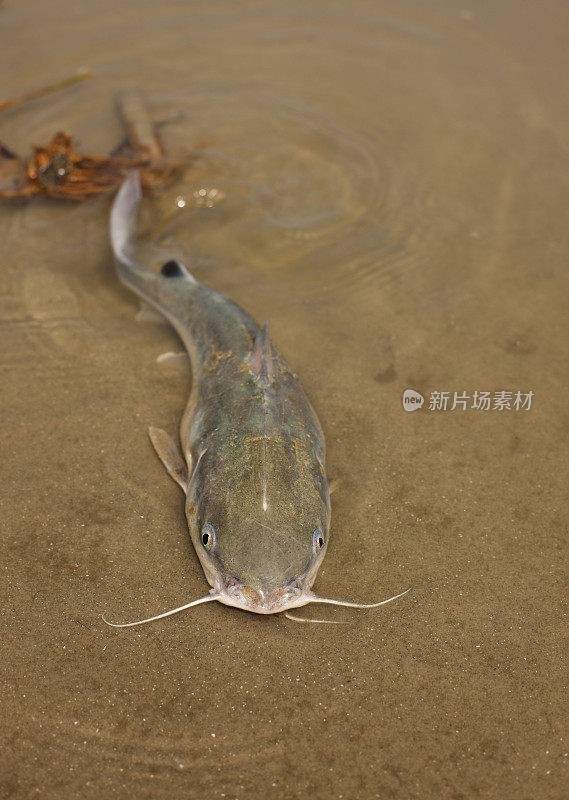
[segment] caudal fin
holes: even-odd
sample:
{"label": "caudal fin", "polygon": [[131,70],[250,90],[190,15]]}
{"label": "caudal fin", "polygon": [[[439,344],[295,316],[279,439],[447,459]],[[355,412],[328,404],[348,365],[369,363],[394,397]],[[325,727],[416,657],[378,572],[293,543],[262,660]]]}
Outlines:
{"label": "caudal fin", "polygon": [[138,205],[142,197],[139,171],[131,171],[121,186],[113,203],[110,218],[110,235],[112,247],[115,258],[119,264],[127,264],[135,266],[128,256],[128,249],[135,235]]}
{"label": "caudal fin", "polygon": [[126,284],[150,301],[156,300],[155,293],[150,287],[150,283],[160,282],[162,278],[182,278],[187,280],[196,281],[193,277],[179,261],[169,260],[162,268],[160,273],[156,273],[147,269],[133,260],[128,253],[136,234],[137,213],[142,194],[139,171],[135,170],[129,173],[118,191],[112,206],[110,216],[110,239],[119,275]]}

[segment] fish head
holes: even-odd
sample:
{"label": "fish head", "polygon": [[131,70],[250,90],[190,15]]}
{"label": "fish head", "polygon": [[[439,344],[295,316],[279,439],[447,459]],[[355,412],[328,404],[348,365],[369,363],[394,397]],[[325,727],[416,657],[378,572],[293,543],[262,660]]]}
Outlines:
{"label": "fish head", "polygon": [[296,461],[282,457],[282,453],[269,452],[268,462],[249,459],[246,464],[238,462],[235,468],[224,458],[203,458],[188,495],[186,511],[191,537],[208,581],[222,603],[256,613],[269,614],[311,603],[311,588],[328,545],[330,514],[329,494],[323,465],[319,459]]}

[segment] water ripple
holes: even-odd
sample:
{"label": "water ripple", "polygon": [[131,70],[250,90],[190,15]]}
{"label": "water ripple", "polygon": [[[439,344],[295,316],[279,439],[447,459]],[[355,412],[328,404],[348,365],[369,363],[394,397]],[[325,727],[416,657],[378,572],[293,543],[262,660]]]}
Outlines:
{"label": "water ripple", "polygon": [[[425,191],[416,185],[404,183],[405,175],[393,160],[381,160],[382,145],[340,125],[316,110],[267,92],[234,87],[230,90],[215,89],[184,96],[173,94],[153,104],[156,118],[169,118],[176,109],[182,117],[163,130],[169,151],[177,155],[188,149],[188,142],[203,139],[206,144],[199,158],[182,183],[165,192],[159,203],[158,223],[151,226],[147,236],[158,244],[157,260],[177,250],[198,270],[239,261],[260,272],[282,272],[290,279],[302,278],[303,290],[325,288],[329,291],[345,291],[348,285],[396,278],[398,270],[413,267],[423,233],[421,223]],[[226,199],[211,209],[196,209],[191,200],[203,186],[216,187]],[[177,206],[180,197],[190,198],[184,209]]]}

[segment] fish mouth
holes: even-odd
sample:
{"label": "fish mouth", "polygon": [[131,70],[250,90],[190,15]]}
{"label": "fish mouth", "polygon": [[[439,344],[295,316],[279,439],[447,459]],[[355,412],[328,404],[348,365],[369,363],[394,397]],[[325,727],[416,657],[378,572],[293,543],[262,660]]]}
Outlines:
{"label": "fish mouth", "polygon": [[299,588],[281,587],[268,589],[256,588],[241,585],[225,586],[216,599],[224,604],[254,613],[263,614],[272,614],[302,606],[310,602],[310,596]]}

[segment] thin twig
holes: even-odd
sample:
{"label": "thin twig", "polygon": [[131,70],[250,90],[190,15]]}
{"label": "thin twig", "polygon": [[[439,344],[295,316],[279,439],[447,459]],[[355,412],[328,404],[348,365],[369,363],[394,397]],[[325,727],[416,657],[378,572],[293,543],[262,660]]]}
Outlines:
{"label": "thin twig", "polygon": [[61,80],[44,86],[32,91],[11,99],[0,101],[0,111],[11,108],[37,98],[54,91],[68,87],[91,77],[92,73],[87,68],[82,68],[76,73]]}

